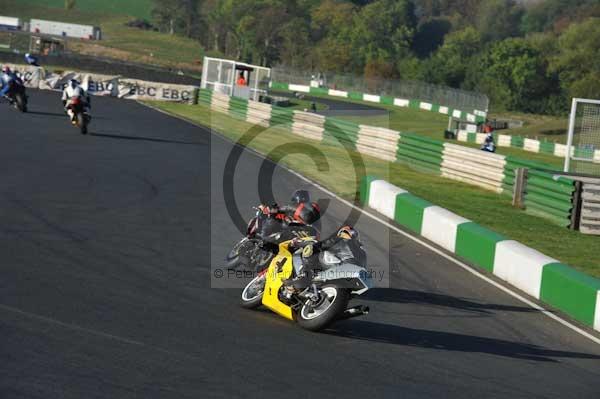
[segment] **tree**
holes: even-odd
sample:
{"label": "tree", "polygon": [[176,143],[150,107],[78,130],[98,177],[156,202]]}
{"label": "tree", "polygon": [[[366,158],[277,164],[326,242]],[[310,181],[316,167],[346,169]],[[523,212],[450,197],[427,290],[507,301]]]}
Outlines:
{"label": "tree", "polygon": [[516,4],[514,0],[483,0],[479,6],[476,18],[476,26],[481,33],[484,41],[496,41],[511,37],[515,37],[519,35],[522,16],[524,11],[522,7]]}
{"label": "tree", "polygon": [[559,52],[553,59],[551,63],[551,69],[559,74],[561,85],[570,97],[600,98],[600,64],[597,57],[600,52],[600,18],[591,18],[582,23],[571,25],[560,37],[558,42]]}
{"label": "tree", "polygon": [[492,100],[496,106],[509,110],[517,110],[521,112],[530,112],[539,113],[544,112],[549,101],[558,95],[556,82],[551,77],[547,70],[548,66],[538,50],[529,42],[525,39],[519,38],[511,38],[497,43],[482,55],[473,72],[473,86],[478,85]]}
{"label": "tree", "polygon": [[409,54],[417,23],[414,6],[412,0],[378,0],[366,6],[355,16],[354,27],[351,32],[352,45],[357,58],[357,67],[363,67],[368,61],[373,60],[388,62],[394,62],[400,58],[408,56]]}
{"label": "tree", "polygon": [[444,43],[429,61],[428,66],[431,82],[435,83],[448,85],[452,87],[461,87],[466,78],[469,67],[474,61],[475,56],[482,50],[483,45],[480,33],[472,27],[468,27],[463,30],[452,32],[445,37]]}

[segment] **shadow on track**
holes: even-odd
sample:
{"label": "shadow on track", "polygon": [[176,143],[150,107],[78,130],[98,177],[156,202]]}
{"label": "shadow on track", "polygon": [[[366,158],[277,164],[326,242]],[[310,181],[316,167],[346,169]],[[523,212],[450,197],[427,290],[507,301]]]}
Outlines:
{"label": "shadow on track", "polygon": [[397,289],[380,289],[371,289],[363,298],[365,299],[383,302],[394,303],[421,304],[436,306],[487,314],[491,314],[495,311],[524,312],[539,312],[535,309],[524,306],[516,306],[487,303],[474,302],[467,299],[455,297],[447,295],[420,291]]}
{"label": "shadow on track", "polygon": [[[34,111],[28,110],[28,114],[44,116],[57,117],[65,118],[66,121],[68,121],[68,116],[64,112],[60,112],[56,113],[52,112]],[[105,117],[93,116],[94,121],[95,120],[102,120],[106,119]]]}
{"label": "shadow on track", "polygon": [[519,359],[546,362],[559,362],[554,358],[600,359],[600,356],[581,353],[548,349],[535,345],[490,338],[447,332],[415,329],[380,323],[354,320],[348,320],[338,324],[324,333],[337,336],[366,341],[439,350],[488,354]]}
{"label": "shadow on track", "polygon": [[207,143],[199,142],[189,142],[185,141],[171,140],[155,138],[139,136],[135,136],[119,135],[104,133],[90,133],[88,135],[102,138],[117,139],[121,140],[142,141],[162,143],[171,144],[194,145],[199,146],[207,146]]}

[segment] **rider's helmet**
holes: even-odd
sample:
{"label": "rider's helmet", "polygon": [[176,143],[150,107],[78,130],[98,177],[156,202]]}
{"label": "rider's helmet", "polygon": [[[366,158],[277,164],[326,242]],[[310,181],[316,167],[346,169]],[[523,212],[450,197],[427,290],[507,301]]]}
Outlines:
{"label": "rider's helmet", "polygon": [[30,53],[26,53],[25,56],[25,58],[30,58]]}
{"label": "rider's helmet", "polygon": [[294,213],[293,217],[294,221],[305,224],[310,225],[314,224],[318,220],[321,218],[320,209],[317,203],[313,202],[314,203],[306,202],[301,202],[297,207]]}
{"label": "rider's helmet", "polygon": [[9,66],[8,65],[4,65],[2,68],[2,73],[7,74],[9,74],[11,71]]}
{"label": "rider's helmet", "polygon": [[77,88],[80,84],[79,83],[76,79],[70,79],[68,85],[70,87],[73,89]]}
{"label": "rider's helmet", "polygon": [[359,234],[357,230],[350,226],[344,226],[338,230],[337,237],[347,240],[357,239],[359,238]]}
{"label": "rider's helmet", "polygon": [[308,191],[304,190],[296,190],[293,194],[291,198],[291,203],[294,205],[298,205],[304,203],[309,203],[310,201],[310,195]]}

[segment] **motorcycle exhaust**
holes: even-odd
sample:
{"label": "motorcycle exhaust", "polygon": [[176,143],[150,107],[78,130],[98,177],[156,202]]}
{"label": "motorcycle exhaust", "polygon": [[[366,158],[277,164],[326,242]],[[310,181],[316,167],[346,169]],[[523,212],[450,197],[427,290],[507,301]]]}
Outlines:
{"label": "motorcycle exhaust", "polygon": [[346,309],[342,315],[340,316],[339,320],[344,320],[360,316],[365,315],[369,313],[369,307],[367,306],[362,305],[358,305],[351,308]]}

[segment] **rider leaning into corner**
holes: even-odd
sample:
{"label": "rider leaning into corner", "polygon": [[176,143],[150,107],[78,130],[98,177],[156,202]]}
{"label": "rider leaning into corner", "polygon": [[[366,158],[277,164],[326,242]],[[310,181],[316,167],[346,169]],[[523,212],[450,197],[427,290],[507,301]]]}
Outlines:
{"label": "rider leaning into corner", "polygon": [[80,84],[77,80],[71,79],[67,84],[63,91],[62,98],[63,105],[72,122],[75,123],[75,114],[69,109],[68,104],[69,100],[73,98],[79,97],[84,103],[84,111],[88,112],[91,107],[91,103],[90,98],[87,92]]}
{"label": "rider leaning into corner", "polygon": [[[271,216],[271,220],[278,222],[288,223],[288,224],[293,222],[308,225],[313,225],[319,221],[320,217],[320,210],[319,205],[315,202],[311,202],[309,191],[303,190],[296,190],[291,197],[290,205],[280,206],[276,204],[269,206],[263,204],[258,207],[265,215]],[[318,230],[318,226],[314,227]]]}
{"label": "rider leaning into corner", "polygon": [[296,277],[284,280],[283,282],[289,289],[301,291],[309,286],[313,278],[314,271],[322,268],[321,259],[320,254],[326,251],[334,256],[343,263],[354,264],[360,266],[366,265],[366,252],[360,240],[358,231],[350,226],[345,226],[336,231],[338,232],[325,240],[321,241],[311,240],[312,241],[302,240],[293,241],[290,247],[291,252],[301,251],[302,267],[297,273]]}
{"label": "rider leaning into corner", "polygon": [[13,88],[17,85],[23,85],[22,80],[7,66],[2,67],[2,74],[0,77],[0,96],[7,96]]}

